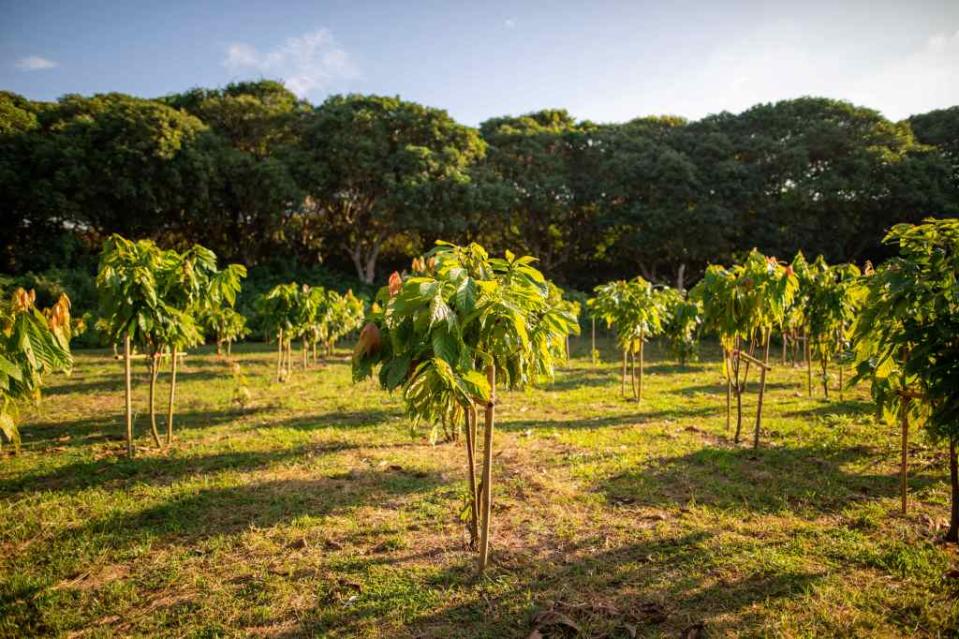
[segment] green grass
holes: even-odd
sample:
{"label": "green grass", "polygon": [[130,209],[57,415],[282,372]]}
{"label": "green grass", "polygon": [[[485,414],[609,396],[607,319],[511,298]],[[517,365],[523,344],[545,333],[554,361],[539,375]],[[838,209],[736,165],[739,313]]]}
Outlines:
{"label": "green grass", "polygon": [[[273,354],[262,344],[237,348],[253,405],[234,407],[231,363],[208,353],[190,355],[181,369],[175,446],[163,451],[152,449],[145,414],[145,372],[136,371],[138,459],[124,459],[122,365],[105,352],[80,352],[73,377],[51,379],[41,406],[24,412],[22,454],[0,457],[0,636],[527,637],[538,622],[545,636],[568,636],[574,623],[585,637],[675,636],[698,623],[712,636],[955,636],[959,629],[959,581],[945,576],[957,563],[954,549],[939,543],[949,510],[944,455],[916,438],[910,487],[913,509],[907,517],[898,513],[898,432],[873,422],[865,388],[848,391],[844,402],[806,397],[804,370],[778,366],[770,373],[761,449],[735,445],[725,427],[725,392],[715,354],[683,370],[652,347],[643,403],[620,400],[617,355],[605,349],[606,363],[595,367],[586,359],[587,341],[574,341],[575,356],[550,387],[502,394],[495,457],[493,563],[487,579],[476,580],[460,514],[466,488],[463,443],[430,445],[424,432],[412,435],[399,400],[366,383],[352,385],[346,351],[284,384],[273,384]],[[746,431],[751,434],[755,397],[753,383],[746,403]]]}

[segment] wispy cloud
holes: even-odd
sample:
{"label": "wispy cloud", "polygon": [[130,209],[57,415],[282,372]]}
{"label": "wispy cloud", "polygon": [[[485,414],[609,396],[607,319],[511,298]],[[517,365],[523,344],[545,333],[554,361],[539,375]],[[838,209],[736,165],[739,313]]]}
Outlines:
{"label": "wispy cloud", "polygon": [[24,57],[16,61],[15,66],[22,71],[33,71],[50,69],[58,66],[58,63],[50,59],[35,55]]}
{"label": "wispy cloud", "polygon": [[307,97],[310,93],[327,88],[336,81],[356,77],[357,69],[348,53],[338,46],[329,30],[322,29],[296,37],[292,37],[273,49],[262,51],[247,43],[235,42],[228,47],[223,65],[234,72],[254,71],[281,79],[292,92],[301,97]]}
{"label": "wispy cloud", "polygon": [[516,23],[515,19],[511,18],[507,18],[504,22],[504,27],[507,29],[513,29],[516,27]]}

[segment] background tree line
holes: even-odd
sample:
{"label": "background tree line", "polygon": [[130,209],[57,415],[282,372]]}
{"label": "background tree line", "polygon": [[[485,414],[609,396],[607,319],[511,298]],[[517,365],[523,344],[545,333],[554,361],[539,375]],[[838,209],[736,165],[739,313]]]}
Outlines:
{"label": "background tree line", "polygon": [[804,98],[756,106],[740,114],[722,113],[694,121],[664,115],[611,124],[576,121],[565,110],[545,110],[517,117],[495,117],[474,128],[457,123],[444,111],[395,98],[363,95],[332,96],[317,107],[297,98],[277,82],[260,80],[148,99],[112,93],[88,97],[68,95],[53,103],[35,102],[5,91],[0,97],[0,271],[15,275],[67,270],[93,273],[101,240],[111,233],[154,240],[173,249],[202,243],[226,260],[250,266],[253,291],[307,270],[318,283],[369,283],[427,249],[438,238],[538,255],[547,277],[579,290],[640,272],[651,281],[686,286],[701,276],[708,262],[727,262],[754,247],[770,255],[823,254],[830,263],[884,258],[881,237],[891,224],[959,214],[959,106],[892,122],[873,110],[830,99]]}

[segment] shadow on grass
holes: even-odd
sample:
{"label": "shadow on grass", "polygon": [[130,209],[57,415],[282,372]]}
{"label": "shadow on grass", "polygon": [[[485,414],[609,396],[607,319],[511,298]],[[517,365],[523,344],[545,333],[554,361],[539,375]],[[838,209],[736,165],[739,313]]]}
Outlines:
{"label": "shadow on grass", "polygon": [[[44,389],[44,396],[52,396],[93,393],[122,394],[124,390],[124,378],[122,369],[114,375],[100,376],[94,379],[82,381],[64,380],[58,385],[49,387]],[[221,364],[214,370],[180,370],[177,374],[177,380],[178,388],[183,384],[192,382],[216,379],[225,380],[231,380],[230,369]],[[134,387],[134,394],[145,395],[148,382],[147,375],[140,369],[133,381]],[[169,376],[165,370],[158,379],[158,390],[162,396],[165,389],[169,388]],[[198,366],[195,368],[208,368],[205,366]]]}
{"label": "shadow on grass", "polygon": [[[25,450],[50,447],[78,447],[108,441],[125,441],[125,418],[123,414],[109,413],[100,416],[68,421],[36,421],[27,423],[23,429]],[[234,421],[249,415],[262,412],[255,409],[232,409],[223,411],[212,411],[208,410],[175,412],[174,427],[175,432],[190,429],[210,428]],[[149,415],[142,410],[135,413],[134,426],[135,437],[149,436]],[[157,408],[157,425],[162,434],[165,428],[165,404]]]}
{"label": "shadow on grass", "polygon": [[841,401],[834,400],[822,400],[821,404],[813,408],[805,408],[801,410],[788,411],[782,414],[786,417],[808,417],[847,416],[854,417],[875,415],[876,410],[875,403],[853,399],[847,399]]}
{"label": "shadow on grass", "polygon": [[[784,571],[723,578],[714,568],[736,554],[749,551],[750,542],[722,545],[717,552],[708,533],[698,532],[659,536],[597,552],[604,542],[595,538],[550,561],[493,548],[491,579],[511,583],[505,595],[476,581],[472,556],[440,573],[410,578],[409,590],[366,594],[363,590],[345,607],[334,593],[302,618],[298,626],[285,636],[316,636],[332,631],[356,636],[392,617],[402,619],[407,636],[434,638],[458,636],[493,637],[530,637],[534,610],[554,608],[580,627],[577,636],[629,637],[639,628],[645,636],[678,636],[688,626],[705,621],[710,633],[722,634],[755,622],[754,604],[801,594],[824,575],[812,572]],[[436,611],[417,596],[422,592],[441,591],[461,589],[463,603]],[[359,558],[343,568],[347,579],[362,584],[382,559]],[[544,627],[542,636],[566,637],[561,626]]]}
{"label": "shadow on grass", "polygon": [[624,405],[635,406],[637,411],[625,414],[590,417],[566,420],[561,418],[551,419],[522,420],[506,418],[500,418],[497,422],[497,428],[508,431],[526,430],[532,428],[585,429],[594,429],[634,425],[639,426],[662,420],[676,420],[693,417],[712,417],[720,414],[724,408],[707,406],[696,407],[676,406],[666,409],[648,411],[635,404],[628,404],[624,399]]}
{"label": "shadow on grass", "polygon": [[321,516],[344,512],[363,505],[378,505],[396,497],[429,490],[441,484],[442,477],[435,473],[397,471],[385,469],[381,471],[355,470],[334,476],[312,479],[276,480],[225,487],[205,488],[192,493],[173,494],[168,500],[131,513],[124,512],[90,521],[83,526],[66,531],[52,543],[58,545],[75,543],[84,546],[94,542],[99,546],[119,548],[159,539],[189,545],[211,537],[238,534],[254,528],[269,528],[303,516]]}
{"label": "shadow on grass", "polygon": [[[846,470],[846,465],[859,465],[875,456],[875,452],[861,445],[835,450],[827,450],[809,447],[795,448],[705,448],[682,456],[659,459],[646,468],[628,471],[601,481],[596,487],[610,502],[681,508],[694,504],[738,511],[765,513],[795,512],[805,508],[821,513],[835,512],[854,502],[892,496],[898,493],[898,474],[867,474],[854,469]],[[909,481],[912,489],[927,486],[936,480],[930,475],[915,472]]]}
{"label": "shadow on grass", "polygon": [[250,471],[295,459],[359,448],[363,446],[343,441],[292,447],[285,449],[265,451],[247,451],[195,456],[142,456],[131,460],[125,457],[115,457],[70,463],[45,472],[38,472],[12,479],[0,481],[0,494],[14,495],[39,491],[79,491],[107,485],[113,490],[128,488],[138,484],[164,485],[185,477],[195,475],[207,475],[229,470]]}

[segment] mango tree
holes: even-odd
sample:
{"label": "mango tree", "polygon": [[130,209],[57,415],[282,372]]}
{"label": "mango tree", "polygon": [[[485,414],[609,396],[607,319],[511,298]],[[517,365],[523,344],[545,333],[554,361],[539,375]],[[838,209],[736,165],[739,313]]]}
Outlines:
{"label": "mango tree", "polygon": [[20,437],[17,421],[18,406],[22,401],[39,401],[44,376],[54,372],[71,372],[72,360],[69,348],[71,334],[69,298],[63,293],[52,307],[41,312],[35,305],[35,292],[17,288],[9,300],[0,302],[0,447],[5,439],[19,449]]}
{"label": "mango tree", "polygon": [[959,271],[959,220],[927,220],[919,225],[896,224],[885,239],[885,243],[899,246],[899,254],[885,262],[873,274],[868,271],[860,283],[861,311],[854,324],[853,340],[857,366],[853,381],[868,380],[881,417],[890,424],[899,423],[902,431],[901,472],[901,505],[904,513],[907,509],[907,451],[910,424],[923,427],[930,438],[948,444],[951,493],[951,516],[946,541],[959,542],[959,468],[957,464],[957,442],[959,435],[959,343],[959,285],[955,276]]}
{"label": "mango tree", "polygon": [[[724,351],[724,372],[727,382],[726,417],[727,430],[730,425],[730,397],[735,392],[737,404],[737,422],[735,441],[740,442],[742,427],[742,395],[745,390],[751,363],[760,369],[760,384],[753,445],[758,448],[766,374],[770,368],[768,360],[771,332],[775,326],[781,326],[784,316],[798,289],[798,282],[791,268],[783,267],[773,258],[768,258],[754,249],[743,263],[729,269],[716,265],[708,266],[704,277],[691,292],[691,296],[702,301],[705,324],[718,334]],[[755,357],[755,346],[763,345],[764,354],[762,359]],[[743,346],[746,340],[750,344],[748,354]]]}
{"label": "mango tree", "polygon": [[[533,257],[518,257],[507,250],[504,258],[492,258],[478,243],[462,247],[440,242],[405,278],[393,273],[388,286],[379,292],[353,353],[354,380],[368,378],[379,365],[378,380],[384,389],[401,391],[408,414],[417,423],[465,425],[469,487],[468,507],[472,545],[478,544],[480,574],[487,568],[489,548],[492,493],[492,458],[497,382],[509,388],[520,388],[552,376],[556,359],[563,356],[566,336],[578,329],[576,320],[567,310],[551,305],[549,284],[533,265]],[[477,406],[484,407],[482,478],[477,484],[475,471]]]}

